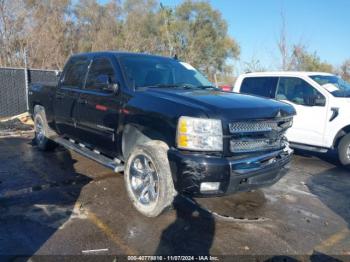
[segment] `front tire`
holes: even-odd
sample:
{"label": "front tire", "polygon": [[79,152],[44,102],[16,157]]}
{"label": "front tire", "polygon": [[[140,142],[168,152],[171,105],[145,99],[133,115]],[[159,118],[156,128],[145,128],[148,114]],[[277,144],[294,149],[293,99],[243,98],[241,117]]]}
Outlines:
{"label": "front tire", "polygon": [[167,156],[168,146],[164,143],[160,141],[152,141],[136,147],[128,158],[125,169],[124,176],[125,183],[128,194],[134,206],[139,212],[148,217],[155,217],[161,214],[166,208],[172,204],[175,195],[175,191],[172,178],[169,164]]}
{"label": "front tire", "polygon": [[347,134],[341,139],[338,148],[338,154],[340,162],[346,167],[350,167],[350,134]]}
{"label": "front tire", "polygon": [[36,144],[40,150],[45,151],[53,150],[57,145],[56,143],[48,138],[49,134],[49,128],[46,117],[45,110],[42,106],[36,106],[34,110],[34,121],[35,133],[35,137],[34,139]]}

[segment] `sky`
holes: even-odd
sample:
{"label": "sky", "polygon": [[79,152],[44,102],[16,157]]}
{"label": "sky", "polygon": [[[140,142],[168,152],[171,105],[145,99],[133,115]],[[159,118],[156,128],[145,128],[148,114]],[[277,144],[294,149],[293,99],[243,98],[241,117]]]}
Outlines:
{"label": "sky", "polygon": [[[287,40],[290,45],[301,43],[305,45],[310,52],[316,52],[320,58],[338,67],[345,59],[350,59],[350,0],[209,0],[212,6],[221,12],[223,17],[228,22],[229,35],[235,39],[239,44],[241,49],[240,61],[235,62],[236,68],[243,68],[245,63],[253,60],[259,60],[261,65],[265,68],[274,69],[280,64],[280,60],[277,49],[277,42],[280,34],[281,26],[281,13],[284,13],[286,24]],[[181,4],[182,0],[160,0],[164,5],[173,6]]]}

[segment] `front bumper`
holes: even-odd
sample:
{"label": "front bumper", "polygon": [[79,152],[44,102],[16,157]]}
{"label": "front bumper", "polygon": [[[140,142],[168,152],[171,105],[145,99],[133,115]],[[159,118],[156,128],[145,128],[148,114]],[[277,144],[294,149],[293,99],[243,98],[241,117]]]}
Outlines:
{"label": "front bumper", "polygon": [[[233,157],[227,158],[217,157],[180,151],[176,149],[169,149],[168,156],[174,182],[175,188],[178,192],[200,197],[209,196],[218,196],[243,191],[247,191],[258,188],[271,185],[277,182],[282,176],[286,174],[289,168],[288,164],[291,160],[292,150],[287,146],[284,150],[260,154],[255,156],[243,157],[238,159]],[[220,182],[219,190],[202,192],[200,190],[200,185],[204,182]]]}

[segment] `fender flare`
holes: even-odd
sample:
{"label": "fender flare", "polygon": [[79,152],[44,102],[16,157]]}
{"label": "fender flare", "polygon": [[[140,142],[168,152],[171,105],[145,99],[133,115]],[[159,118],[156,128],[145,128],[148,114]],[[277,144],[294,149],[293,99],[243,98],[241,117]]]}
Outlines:
{"label": "fender flare", "polygon": [[138,126],[134,124],[127,124],[124,128],[122,138],[122,152],[124,160],[126,161],[130,154],[136,146],[147,143],[148,142],[153,140],[157,140],[162,141],[168,145],[169,147],[171,146],[171,142],[164,135],[157,131],[152,129],[141,126]]}
{"label": "fender flare", "polygon": [[342,137],[349,133],[350,133],[350,125],[348,125],[339,130],[335,137],[333,141],[333,148],[337,148]]}

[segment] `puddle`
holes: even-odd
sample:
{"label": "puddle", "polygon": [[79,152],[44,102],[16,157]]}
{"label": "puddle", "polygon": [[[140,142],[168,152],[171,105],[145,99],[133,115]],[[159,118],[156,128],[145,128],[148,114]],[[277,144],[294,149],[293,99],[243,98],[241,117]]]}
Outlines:
{"label": "puddle", "polygon": [[235,217],[223,215],[218,214],[209,210],[206,210],[209,212],[215,217],[219,219],[220,220],[232,222],[241,222],[245,223],[250,222],[264,222],[270,220],[270,219],[263,217],[246,217],[248,218],[242,217]]}
{"label": "puddle", "polygon": [[13,207],[6,212],[8,213],[4,213],[4,216],[23,216],[28,219],[37,223],[57,229],[62,229],[70,222],[75,219],[87,219],[87,215],[85,210],[81,208],[79,203],[76,203],[74,206],[68,205],[39,204],[34,205],[29,207],[20,207],[22,206]]}
{"label": "puddle", "polygon": [[196,199],[195,201],[187,197],[185,197],[186,200],[197,206],[204,211],[209,213],[217,219],[222,221],[247,223],[252,222],[263,222],[269,220],[271,220],[262,215],[262,211],[266,201],[264,194],[260,191],[253,192],[247,192],[229,196],[224,197],[210,198],[204,198]]}
{"label": "puddle", "polygon": [[86,184],[90,180],[87,178],[78,178],[76,179],[69,179],[58,182],[52,182],[45,184],[40,185],[36,185],[29,187],[16,190],[12,190],[6,191],[4,192],[2,197],[13,197],[17,196],[34,192],[37,192],[50,189],[53,188],[69,186],[74,185],[82,184]]}

